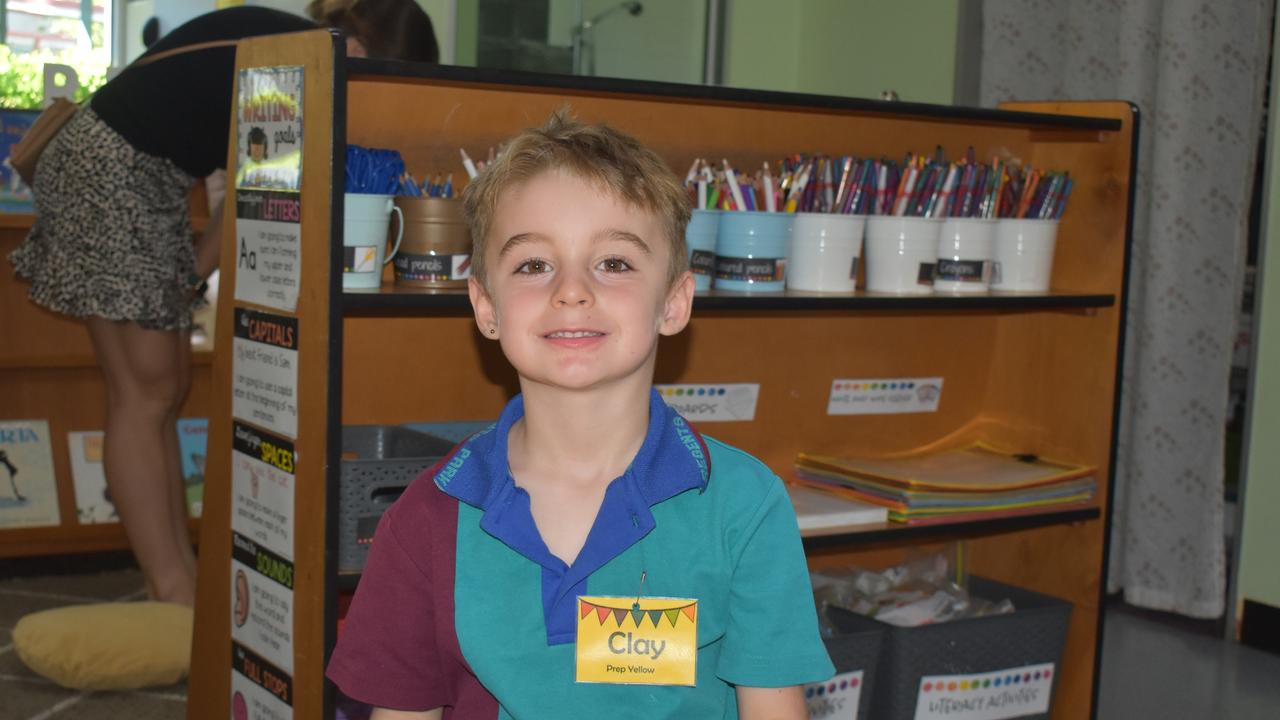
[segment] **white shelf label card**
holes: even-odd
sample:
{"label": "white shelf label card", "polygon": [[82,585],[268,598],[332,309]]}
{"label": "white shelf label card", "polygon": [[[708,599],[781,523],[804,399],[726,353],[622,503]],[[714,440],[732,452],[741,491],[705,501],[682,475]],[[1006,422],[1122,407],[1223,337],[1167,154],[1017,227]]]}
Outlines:
{"label": "white shelf label card", "polygon": [[234,642],[253,651],[285,673],[291,673],[293,669],[292,563],[254,544],[240,535],[233,533],[233,560],[231,564],[232,612],[231,635]]}
{"label": "white shelf label card", "polygon": [[234,312],[232,416],[290,438],[297,438],[298,322],[296,318],[270,314],[237,307]]}
{"label": "white shelf label card", "polygon": [[296,310],[301,272],[301,247],[300,234],[301,198],[300,194],[238,189],[235,193],[236,213],[235,299],[289,312]]}
{"label": "white shelf label card", "polygon": [[238,75],[236,126],[237,148],[234,175],[236,214],[235,299],[289,312],[296,310],[300,278],[301,170],[302,166],[304,70],[302,66],[243,68]]}
{"label": "white shelf label card", "polygon": [[297,458],[291,441],[233,421],[232,446],[232,503],[231,526],[233,531],[286,558],[292,559],[294,550],[295,467]]}
{"label": "white shelf label card", "polygon": [[233,717],[281,720],[291,718],[294,620],[292,612],[294,580],[294,521],[296,452],[291,441],[234,421],[232,425],[232,470],[231,635],[233,650]]}
{"label": "white shelf label card", "polygon": [[811,720],[857,720],[863,679],[863,670],[836,675],[825,683],[808,684],[804,686],[805,699]]}
{"label": "white shelf label card", "polygon": [[293,690],[291,677],[251,650],[232,640],[231,701],[231,717],[237,720],[287,720],[293,717],[292,708]]}
{"label": "white shelf label card", "polygon": [[943,377],[916,378],[837,379],[832,382],[827,411],[828,415],[891,414],[937,412],[943,384]]}
{"label": "white shelf label card", "polygon": [[656,390],[667,404],[691,422],[754,421],[760,387],[758,383],[733,383],[729,384],[685,384],[655,385]]}
{"label": "white shelf label card", "polygon": [[300,191],[302,161],[304,68],[300,66],[243,68],[238,75],[237,102],[237,163],[234,187],[241,188],[293,191]]}
{"label": "white shelf label card", "polygon": [[998,720],[1048,713],[1055,666],[1052,662],[980,674],[927,676],[921,677],[914,720]]}

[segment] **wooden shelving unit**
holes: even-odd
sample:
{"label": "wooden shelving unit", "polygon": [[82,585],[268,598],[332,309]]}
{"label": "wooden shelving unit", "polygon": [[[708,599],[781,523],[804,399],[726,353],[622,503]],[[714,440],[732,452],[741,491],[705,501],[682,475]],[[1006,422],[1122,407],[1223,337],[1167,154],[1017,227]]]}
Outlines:
{"label": "wooden shelving unit", "polygon": [[[346,143],[397,148],[411,168],[452,168],[460,146],[479,152],[567,105],[584,120],[604,120],[646,142],[676,167],[687,167],[694,156],[729,157],[746,167],[796,151],[891,156],[941,145],[953,157],[972,145],[980,157],[1007,151],[1036,166],[1070,171],[1077,184],[1059,235],[1053,293],[1009,296],[739,295],[713,292],[697,298],[691,327],[660,345],[657,383],[760,383],[755,422],[706,424],[703,431],[751,452],[785,476],[799,450],[817,453],[887,453],[981,440],[1097,467],[1100,493],[1095,507],[962,525],[926,527],[864,526],[806,538],[813,567],[887,561],[921,545],[963,540],[973,573],[1070,600],[1075,606],[1058,686],[1054,718],[1090,718],[1094,699],[1117,406],[1137,110],[1125,102],[1034,103],[982,110],[661,84],[523,74],[345,59],[341,44],[321,32],[242,42],[239,66],[303,65],[306,69],[302,241],[302,294],[298,303],[299,359],[292,698],[294,717],[323,717],[330,705],[322,668],[336,636],[337,593],[354,579],[339,580],[334,559],[340,428],[347,424],[391,424],[495,418],[517,384],[496,344],[478,337],[464,293],[414,291],[387,285],[379,292],[341,293],[341,197]],[[216,481],[207,493],[191,706],[216,717],[228,713],[229,561],[228,496]],[[942,406],[933,414],[828,417],[825,402],[833,378],[944,376]],[[230,447],[229,357],[215,358],[209,477],[225,477]],[[230,326],[230,293],[218,321],[220,348]]]}
{"label": "wooden shelving unit", "polygon": [[[7,339],[0,343],[0,397],[5,398],[0,418],[17,420],[46,419],[49,423],[61,523],[54,527],[0,528],[0,558],[123,550],[129,547],[121,524],[81,524],[78,519],[67,444],[67,432],[102,430],[105,418],[105,387],[86,329],[82,322],[43,310],[26,299],[29,285],[14,278],[8,257],[30,231],[35,219],[32,214],[0,214],[0,264],[4,264],[4,280],[0,282],[0,337]],[[208,417],[213,350],[207,346],[193,348],[192,384],[181,417]],[[202,182],[190,194],[194,229],[202,231],[209,215]],[[190,522],[193,539],[198,539],[199,519]]]}
{"label": "wooden shelving unit", "polygon": [[[713,290],[695,295],[694,311],[820,311],[825,310],[845,312],[897,310],[918,312],[937,311],[961,312],[982,310],[1012,312],[1037,309],[1060,310],[1112,307],[1115,303],[1114,295],[1057,292],[1040,294],[1029,293],[907,296],[859,291],[853,295],[840,295],[798,291],[764,294],[719,291]],[[428,312],[447,311],[470,313],[471,306],[466,291],[391,285],[376,291],[351,291],[344,293],[343,308],[347,316],[414,311]]]}

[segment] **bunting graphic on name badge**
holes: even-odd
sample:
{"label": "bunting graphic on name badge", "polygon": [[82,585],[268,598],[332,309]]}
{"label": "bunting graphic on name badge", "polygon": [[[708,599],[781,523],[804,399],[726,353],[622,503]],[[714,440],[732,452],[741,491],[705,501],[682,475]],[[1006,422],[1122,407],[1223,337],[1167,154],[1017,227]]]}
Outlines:
{"label": "bunting graphic on name badge", "polygon": [[620,628],[642,628],[646,621],[656,629],[664,618],[674,629],[683,617],[689,622],[696,622],[696,602],[686,599],[642,598],[640,602],[649,607],[639,607],[636,601],[625,598],[617,598],[618,604],[603,604],[579,598],[579,611],[580,619],[585,619],[594,613],[598,623],[603,626],[612,618],[614,623]]}

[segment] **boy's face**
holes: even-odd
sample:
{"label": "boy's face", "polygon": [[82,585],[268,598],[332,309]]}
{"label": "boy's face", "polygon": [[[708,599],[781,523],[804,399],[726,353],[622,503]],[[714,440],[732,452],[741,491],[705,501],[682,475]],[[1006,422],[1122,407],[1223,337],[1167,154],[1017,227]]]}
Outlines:
{"label": "boy's face", "polygon": [[670,243],[656,214],[630,206],[567,172],[548,171],[504,191],[497,204],[486,243],[487,281],[470,280],[471,299],[482,335],[501,340],[503,351],[524,381],[567,389],[591,389],[618,382],[651,383],[658,336],[676,334],[689,322],[694,281],[687,272],[673,284],[668,283]]}

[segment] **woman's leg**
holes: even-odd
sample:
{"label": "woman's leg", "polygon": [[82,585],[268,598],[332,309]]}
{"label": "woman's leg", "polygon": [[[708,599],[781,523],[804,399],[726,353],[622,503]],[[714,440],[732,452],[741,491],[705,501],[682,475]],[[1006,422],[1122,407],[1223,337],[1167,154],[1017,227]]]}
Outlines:
{"label": "woman's leg", "polygon": [[177,481],[170,483],[171,520],[175,545],[181,550],[184,556],[184,564],[189,563],[194,575],[196,560],[191,544],[188,520],[186,489],[182,471],[181,447],[177,431],[177,423],[183,403],[189,392],[191,381],[190,332],[185,330],[175,333],[177,337],[174,350],[178,353],[177,364],[179,371],[176,400],[171,406],[171,412],[166,424],[168,430],[165,435],[166,464],[169,476]]}
{"label": "woman's leg", "polygon": [[180,344],[188,338],[185,332],[146,330],[135,324],[90,317],[86,323],[106,379],[107,399],[104,469],[113,500],[146,581],[150,598],[192,606],[195,592],[195,560],[185,532],[185,511],[181,501],[182,486],[174,421],[185,395],[190,360],[189,349]]}

